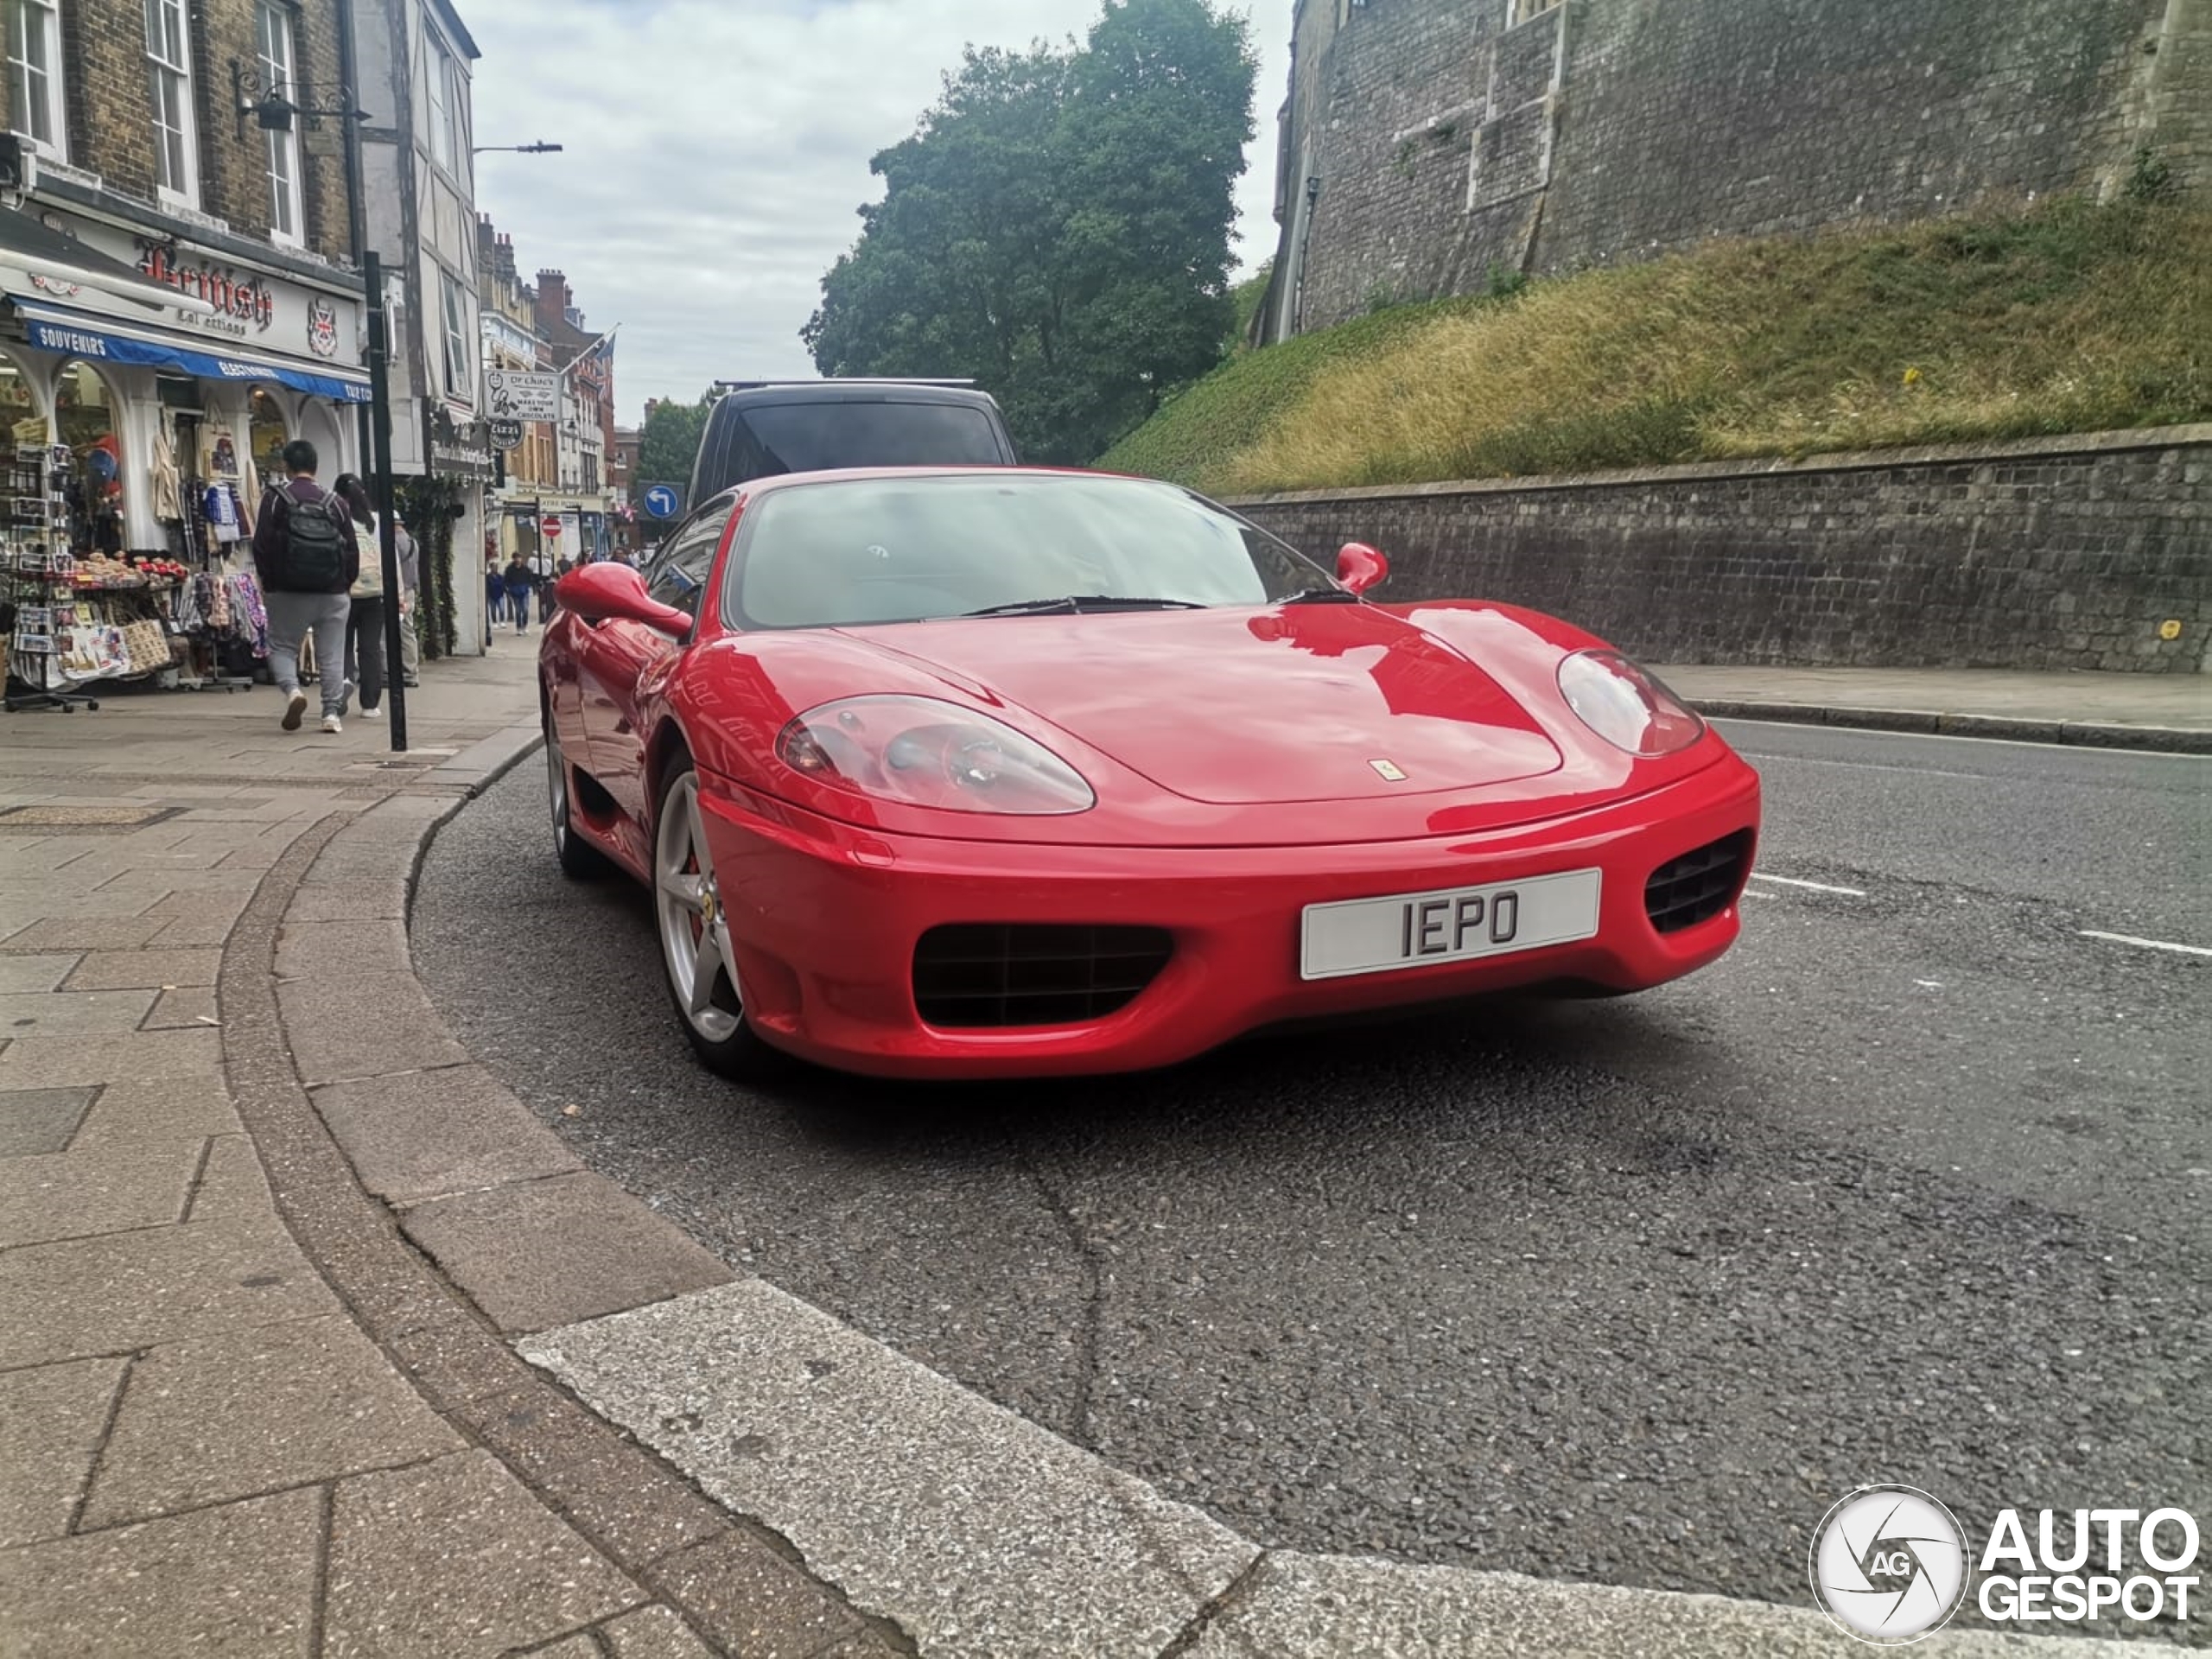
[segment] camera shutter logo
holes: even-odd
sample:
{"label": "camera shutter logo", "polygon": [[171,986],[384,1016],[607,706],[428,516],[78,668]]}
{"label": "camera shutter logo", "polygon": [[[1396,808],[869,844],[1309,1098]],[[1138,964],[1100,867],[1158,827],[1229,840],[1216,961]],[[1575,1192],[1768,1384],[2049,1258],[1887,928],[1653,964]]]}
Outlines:
{"label": "camera shutter logo", "polygon": [[1885,1485],[1860,1488],[1832,1507],[1815,1535],[1809,1567],[1814,1592],[1822,1609],[1851,1635],[1875,1645],[1904,1645],[1919,1640],[1948,1621],[1964,1598],[1968,1577],[1965,1535],[1950,1510],[1927,1494],[1910,1487]]}

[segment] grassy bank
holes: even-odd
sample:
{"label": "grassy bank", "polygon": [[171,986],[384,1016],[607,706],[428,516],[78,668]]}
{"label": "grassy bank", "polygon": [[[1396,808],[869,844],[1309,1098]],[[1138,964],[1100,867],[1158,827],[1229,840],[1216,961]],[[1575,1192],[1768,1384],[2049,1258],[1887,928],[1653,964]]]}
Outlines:
{"label": "grassy bank", "polygon": [[1510,296],[1399,308],[1238,357],[1181,394],[1100,461],[1102,466],[1178,479],[1217,493],[1573,472],[1595,468],[2034,435],[2212,419],[2212,214],[2169,207],[2061,201],[2026,212],[1985,214],[1891,229],[1716,245],[1688,255],[1540,282]]}

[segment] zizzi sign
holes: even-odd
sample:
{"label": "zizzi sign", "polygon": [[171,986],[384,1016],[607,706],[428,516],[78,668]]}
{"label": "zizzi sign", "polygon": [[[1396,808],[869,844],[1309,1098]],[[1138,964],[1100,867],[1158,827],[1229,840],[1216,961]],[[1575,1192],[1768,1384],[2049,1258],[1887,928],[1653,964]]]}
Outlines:
{"label": "zizzi sign", "polygon": [[182,257],[174,244],[138,241],[138,268],[146,277],[214,307],[216,315],[202,319],[203,326],[244,336],[250,324],[256,333],[266,331],[276,321],[276,298],[265,281],[257,276],[241,276],[232,268]]}

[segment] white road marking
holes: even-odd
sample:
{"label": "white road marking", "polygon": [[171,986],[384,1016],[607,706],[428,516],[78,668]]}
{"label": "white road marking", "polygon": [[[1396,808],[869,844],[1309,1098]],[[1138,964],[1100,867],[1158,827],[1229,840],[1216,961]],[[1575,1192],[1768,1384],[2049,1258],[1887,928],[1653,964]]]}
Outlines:
{"label": "white road marking", "polygon": [[2178,943],[2156,940],[2093,930],[2080,930],[2080,936],[2143,948],[2159,950],[2212,958],[2212,949]]}
{"label": "white road marking", "polygon": [[1753,871],[1751,880],[1764,880],[1790,887],[1847,896],[1864,897],[1867,894],[1862,890],[1777,876],[1758,871]]}

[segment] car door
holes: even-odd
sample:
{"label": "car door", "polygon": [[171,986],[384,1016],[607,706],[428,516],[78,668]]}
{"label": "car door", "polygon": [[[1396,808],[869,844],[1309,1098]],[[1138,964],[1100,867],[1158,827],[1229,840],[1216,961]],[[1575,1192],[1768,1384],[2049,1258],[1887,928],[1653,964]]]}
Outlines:
{"label": "car door", "polygon": [[[645,799],[644,748],[649,734],[640,728],[639,681],[654,664],[682,649],[682,643],[639,623],[613,618],[587,630],[581,652],[585,736],[594,776],[632,822],[645,823],[650,804]],[[729,502],[721,499],[680,524],[640,570],[652,598],[696,613],[728,518]]]}

